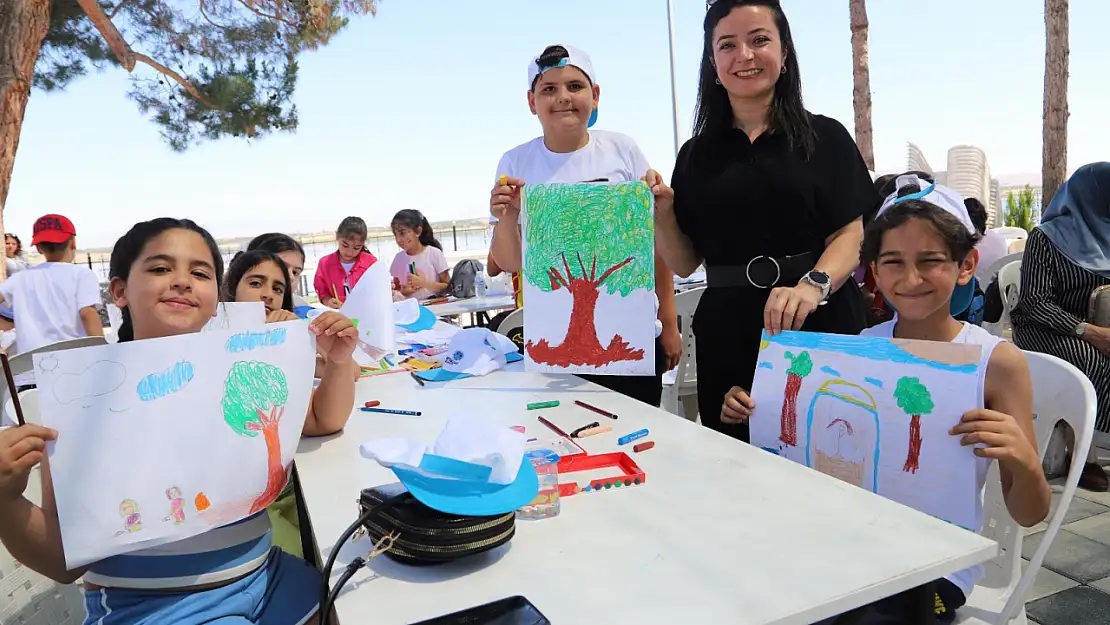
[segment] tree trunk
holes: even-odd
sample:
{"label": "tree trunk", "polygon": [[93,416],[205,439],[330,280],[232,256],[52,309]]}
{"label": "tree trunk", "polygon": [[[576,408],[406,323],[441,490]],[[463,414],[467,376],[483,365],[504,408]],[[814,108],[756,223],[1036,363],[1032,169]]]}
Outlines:
{"label": "tree trunk", "polygon": [[858,148],[867,166],[871,171],[875,171],[872,125],[872,106],[869,73],[868,30],[869,26],[865,0],[849,0],[850,7],[851,39],[853,55],[853,72],[854,76],[853,97],[855,124],[855,137]]}
{"label": "tree trunk", "polygon": [[287,480],[287,475],[282,463],[279,429],[279,420],[275,419],[266,423],[262,430],[267,449],[268,465],[268,481],[264,492],[258,496],[251,508],[251,514],[264,509],[274,502],[285,487]]}
{"label": "tree trunk", "polygon": [[[8,194],[23,119],[30,92],[35,63],[48,30],[51,10],[51,0],[1,0],[0,5],[0,233],[4,232],[3,225],[3,211]],[[5,278],[5,266],[0,262],[0,280]]]}
{"label": "tree trunk", "polygon": [[1057,189],[1065,180],[1067,173],[1068,76],[1069,54],[1069,0],[1045,0],[1046,48],[1043,106],[1042,201],[1042,206],[1047,207]]}
{"label": "tree trunk", "polygon": [[801,389],[802,377],[793,373],[788,372],[780,418],[780,441],[789,446],[797,446],[797,400]]}
{"label": "tree trunk", "polygon": [[920,415],[915,414],[911,416],[910,438],[908,448],[907,460],[904,465],[903,472],[916,473],[919,467],[920,452],[922,443],[920,427]]}

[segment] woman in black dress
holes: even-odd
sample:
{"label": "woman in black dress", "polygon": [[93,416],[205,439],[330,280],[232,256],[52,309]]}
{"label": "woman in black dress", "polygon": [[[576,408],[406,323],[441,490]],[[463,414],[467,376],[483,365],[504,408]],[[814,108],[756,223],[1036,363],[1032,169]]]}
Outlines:
{"label": "woman in black dress", "polygon": [[747,441],[749,428],[737,416],[745,407],[738,404],[733,388],[751,389],[762,331],[798,330],[856,334],[865,326],[865,311],[858,285],[850,279],[858,264],[863,216],[881,203],[869,173],[851,136],[839,122],[804,110],[799,67],[787,20],[776,0],[717,0],[707,9],[694,137],[680,149],[672,178],[673,192],[654,171],[647,178],[656,195],[656,238],[664,260],[680,275],[687,276],[705,262],[708,286],[695,314],[699,409],[703,425]]}
{"label": "woman in black dress", "polygon": [[[1041,224],[1030,234],[1022,258],[1019,302],[1011,313],[1014,342],[1022,349],[1049,354],[1070,362],[1091,380],[1097,395],[1097,431],[1110,433],[1110,328],[1094,326],[1086,321],[1090,296],[1095,289],[1110,283],[1110,163],[1103,162],[1082,166],[1056,192],[1042,217]],[[1110,485],[1105,470],[1098,464],[1097,447],[1092,445],[1079,485],[1089,490],[1105,492]]]}

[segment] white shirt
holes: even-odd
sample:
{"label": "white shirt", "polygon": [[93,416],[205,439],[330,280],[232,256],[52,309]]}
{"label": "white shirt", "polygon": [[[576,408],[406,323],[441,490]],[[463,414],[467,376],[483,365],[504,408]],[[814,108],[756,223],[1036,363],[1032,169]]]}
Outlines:
{"label": "white shirt", "polygon": [[[503,155],[498,165],[495,181],[502,175],[518,178],[529,184],[599,182],[627,182],[640,180],[650,168],[646,158],[633,139],[625,134],[600,130],[590,130],[588,144],[575,152],[557,153],[547,149],[542,136],[513,148]],[[656,318],[656,337],[661,334],[663,324]],[[657,295],[654,301],[657,315],[659,305]]]}
{"label": "white shirt", "polygon": [[[0,285],[0,296],[13,307],[16,326],[18,352],[24,352],[56,342],[87,336],[79,314],[80,309],[101,304],[100,286],[96,275],[88,268],[71,263],[45,262],[15,274]],[[33,373],[15,377],[17,385],[34,383]]]}
{"label": "white shirt", "polygon": [[[411,272],[410,268],[414,265],[417,273],[427,280],[438,281],[441,273],[450,271],[449,265],[442,250],[433,246],[426,246],[422,252],[413,256],[402,250],[397,254],[391,264],[390,271],[391,275],[399,280],[402,285],[407,285]],[[419,300],[424,300],[437,295],[424,287],[407,296]]]}
{"label": "white shirt", "polygon": [[1009,244],[1007,239],[1003,234],[988,228],[976,248],[979,254],[979,260],[975,275],[980,284],[981,288],[985,291],[993,277],[988,272],[995,262],[1007,255]]}
{"label": "white shirt", "polygon": [[[982,346],[978,399],[978,408],[985,408],[985,386],[989,362],[994,350],[1005,339],[993,335],[982,328],[965,322],[961,331],[951,342],[961,344],[976,344]],[[983,512],[986,480],[991,460],[977,456],[975,460],[978,495],[975,505],[976,522],[982,532],[985,519]],[[981,564],[949,574],[946,579],[956,585],[967,598],[985,572],[985,567]],[[897,321],[897,316],[893,320],[862,330],[861,336],[892,338]]]}

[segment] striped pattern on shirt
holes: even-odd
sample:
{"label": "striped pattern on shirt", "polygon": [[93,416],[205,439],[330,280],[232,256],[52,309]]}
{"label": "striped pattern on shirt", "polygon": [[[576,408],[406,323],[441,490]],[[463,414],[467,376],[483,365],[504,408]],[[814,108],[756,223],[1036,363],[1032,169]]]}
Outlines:
{"label": "striped pattern on shirt", "polygon": [[1077,325],[1086,320],[1090,297],[1095,288],[1110,283],[1109,279],[1093,273],[1075,264],[1038,228],[1030,234],[1021,262],[1021,276],[1019,300],[1011,314],[1014,341],[1021,349],[1053,355],[1071,363],[1086,374],[1095,387],[1098,403],[1097,430],[1110,433],[1110,359],[1076,334]]}
{"label": "striped pattern on shirt", "polygon": [[113,557],[92,564],[84,576],[86,582],[104,587],[147,590],[183,588],[205,584],[215,584],[231,581],[254,571],[265,563],[272,544],[271,525],[267,513],[263,511],[238,522],[223,526],[184,540]]}

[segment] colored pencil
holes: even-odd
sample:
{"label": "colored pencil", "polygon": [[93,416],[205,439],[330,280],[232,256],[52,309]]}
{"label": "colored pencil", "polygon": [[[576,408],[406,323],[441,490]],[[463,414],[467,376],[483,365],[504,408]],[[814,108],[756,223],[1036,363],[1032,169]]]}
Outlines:
{"label": "colored pencil", "polygon": [[571,438],[564,431],[554,424],[543,417],[538,417],[539,421],[559,435],[565,438]]}
{"label": "colored pencil", "polygon": [[602,415],[613,419],[617,419],[618,417],[616,414],[610,413],[604,410],[588,404],[584,402],[576,400],[575,404],[579,406],[587,409]]}
{"label": "colored pencil", "polygon": [[418,411],[397,410],[373,407],[373,408],[362,407],[360,410],[365,412],[369,412],[415,416],[421,416],[422,412]]}

